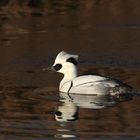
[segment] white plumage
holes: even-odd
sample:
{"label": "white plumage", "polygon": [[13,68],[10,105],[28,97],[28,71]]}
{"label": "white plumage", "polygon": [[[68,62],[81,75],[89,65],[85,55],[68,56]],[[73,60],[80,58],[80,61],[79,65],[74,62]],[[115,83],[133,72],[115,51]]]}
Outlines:
{"label": "white plumage", "polygon": [[78,76],[77,72],[78,56],[79,55],[74,55],[66,53],[66,52],[63,51],[59,53],[56,58],[54,64],[52,68],[56,71],[61,73],[65,75],[64,76],[60,83],[59,87],[59,91],[67,93],[80,94],[106,95],[109,94],[114,95],[118,94],[122,94],[133,91],[131,90],[133,89],[129,86],[117,80],[99,75],[88,75]]}

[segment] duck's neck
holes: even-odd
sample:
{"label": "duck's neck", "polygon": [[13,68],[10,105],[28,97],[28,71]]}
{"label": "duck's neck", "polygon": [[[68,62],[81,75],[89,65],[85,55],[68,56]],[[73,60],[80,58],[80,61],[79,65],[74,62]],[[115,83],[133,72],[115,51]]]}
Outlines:
{"label": "duck's neck", "polygon": [[77,69],[75,68],[72,70],[66,72],[68,73],[65,73],[63,78],[60,83],[60,87],[65,83],[69,81],[70,81],[76,77],[77,77],[78,73],[77,74]]}

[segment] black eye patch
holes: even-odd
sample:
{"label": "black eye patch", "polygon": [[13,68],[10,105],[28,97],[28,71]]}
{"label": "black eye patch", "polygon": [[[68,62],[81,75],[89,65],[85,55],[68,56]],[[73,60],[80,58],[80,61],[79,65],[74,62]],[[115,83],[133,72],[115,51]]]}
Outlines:
{"label": "black eye patch", "polygon": [[76,59],[72,57],[69,58],[65,61],[68,62],[69,62],[75,65],[79,64],[78,63]]}
{"label": "black eye patch", "polygon": [[57,111],[54,113],[58,116],[62,116],[62,112],[58,111]]}
{"label": "black eye patch", "polygon": [[57,65],[53,66],[54,70],[59,71],[62,67],[62,65],[60,64],[55,64]]}

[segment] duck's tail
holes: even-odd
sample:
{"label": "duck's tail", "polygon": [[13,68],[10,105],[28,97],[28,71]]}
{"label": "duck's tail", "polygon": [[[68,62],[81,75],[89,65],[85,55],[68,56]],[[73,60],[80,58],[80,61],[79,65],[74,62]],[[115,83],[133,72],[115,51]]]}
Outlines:
{"label": "duck's tail", "polygon": [[118,101],[126,101],[131,100],[136,96],[140,96],[140,91],[139,90],[135,90],[132,88],[121,87],[120,89],[120,87],[116,87],[116,88],[112,90],[114,91],[110,94],[113,95],[114,99],[116,99]]}

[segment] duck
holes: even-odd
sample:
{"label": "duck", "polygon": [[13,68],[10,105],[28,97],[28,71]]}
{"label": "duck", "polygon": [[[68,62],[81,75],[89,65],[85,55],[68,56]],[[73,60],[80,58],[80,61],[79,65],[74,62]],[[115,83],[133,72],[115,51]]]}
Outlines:
{"label": "duck", "polygon": [[51,68],[54,71],[63,74],[63,78],[60,83],[59,86],[59,91],[63,93],[73,94],[92,95],[122,95],[133,92],[133,88],[130,86],[120,81],[107,76],[103,76],[98,74],[90,74],[78,75],[77,64],[78,66],[78,60],[79,56],[75,54],[70,54],[64,51],[60,51],[62,52],[58,53],[55,59],[54,63]]}

